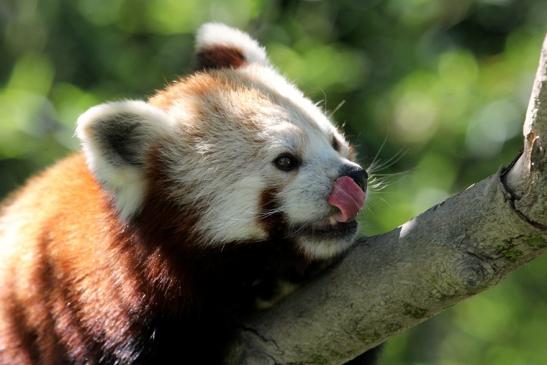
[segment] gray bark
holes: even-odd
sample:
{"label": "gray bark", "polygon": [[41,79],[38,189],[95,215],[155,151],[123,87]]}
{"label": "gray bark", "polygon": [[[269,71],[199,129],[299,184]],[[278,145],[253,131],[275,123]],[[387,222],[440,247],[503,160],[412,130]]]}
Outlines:
{"label": "gray bark", "polygon": [[544,253],[547,249],[547,170],[547,37],[543,48],[523,131],[524,137],[523,153],[510,166],[479,182],[390,232],[370,238],[362,238],[342,262],[272,308],[246,321],[229,349],[226,360],[227,364],[341,364],[395,335],[429,318],[456,303],[494,285],[512,271]]}

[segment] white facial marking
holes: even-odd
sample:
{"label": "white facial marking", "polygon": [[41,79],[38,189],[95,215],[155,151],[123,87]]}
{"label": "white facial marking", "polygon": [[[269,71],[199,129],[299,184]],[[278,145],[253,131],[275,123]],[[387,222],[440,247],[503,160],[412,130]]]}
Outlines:
{"label": "white facial marking", "polygon": [[[213,242],[233,242],[245,240],[263,240],[267,238],[265,232],[256,224],[257,216],[262,213],[259,210],[259,196],[255,193],[264,189],[262,179],[255,176],[242,177],[243,178],[231,186],[223,189],[224,194],[220,196],[216,196],[210,208],[205,213],[201,221],[203,225],[202,229],[205,231]],[[248,224],[254,220],[255,224]]]}
{"label": "white facial marking", "polygon": [[305,255],[312,258],[321,259],[328,259],[340,254],[350,248],[354,243],[357,233],[350,237],[345,237],[342,240],[338,239],[318,239],[314,240],[304,239],[297,239],[298,246]]}

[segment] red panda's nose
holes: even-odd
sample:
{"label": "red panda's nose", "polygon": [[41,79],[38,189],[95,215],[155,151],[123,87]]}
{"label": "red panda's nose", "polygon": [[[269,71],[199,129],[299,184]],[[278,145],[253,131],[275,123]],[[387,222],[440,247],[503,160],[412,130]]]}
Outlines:
{"label": "red panda's nose", "polygon": [[349,177],[364,191],[366,192],[368,175],[366,171],[358,165],[354,164],[345,164],[342,168],[340,172],[340,177],[345,176]]}

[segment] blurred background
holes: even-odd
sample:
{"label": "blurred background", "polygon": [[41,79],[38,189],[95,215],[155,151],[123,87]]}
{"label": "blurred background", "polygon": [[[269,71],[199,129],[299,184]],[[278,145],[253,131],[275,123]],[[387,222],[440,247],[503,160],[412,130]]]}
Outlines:
{"label": "blurred background", "polygon": [[[18,186],[30,175],[79,147],[73,135],[76,117],[88,107],[109,100],[147,97],[170,81],[192,69],[193,33],[202,22],[216,20],[246,29],[264,43],[274,64],[314,100],[321,102],[357,146],[363,164],[375,166],[374,190],[362,219],[365,235],[386,232],[510,162],[520,149],[522,124],[543,37],[547,29],[547,1],[539,0],[361,0],[312,1],[222,0],[215,1],[193,0],[1,0],[0,9],[0,198]],[[547,364],[547,288],[545,284],[547,261],[547,256],[530,264],[493,289],[465,302],[388,342],[380,364],[478,364]]]}

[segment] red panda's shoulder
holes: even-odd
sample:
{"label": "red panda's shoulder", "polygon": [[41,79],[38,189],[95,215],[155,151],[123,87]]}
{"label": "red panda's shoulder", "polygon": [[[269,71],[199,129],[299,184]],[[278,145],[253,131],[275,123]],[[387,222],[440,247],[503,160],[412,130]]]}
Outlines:
{"label": "red panda's shoulder", "polygon": [[[0,350],[0,363],[57,363],[66,356],[83,356],[86,352],[86,343],[96,336],[107,336],[111,342],[126,340],[124,329],[127,325],[122,308],[140,309],[139,297],[135,293],[135,276],[122,265],[124,257],[115,254],[114,243],[119,237],[120,225],[108,196],[102,189],[89,170],[82,154],[78,153],[68,157],[30,179],[4,203],[0,216],[0,301]],[[59,343],[71,345],[58,354]],[[116,280],[124,282],[122,289],[116,286]],[[116,322],[115,326],[104,325],[106,321]],[[107,328],[112,332],[107,334],[103,328]]]}
{"label": "red panda's shoulder", "polygon": [[[6,200],[0,211],[0,266],[9,271],[9,267],[17,268],[18,278],[12,283],[17,287],[25,287],[32,279],[33,272],[40,269],[36,263],[47,252],[55,262],[71,262],[75,265],[82,266],[93,265],[89,262],[94,255],[93,250],[102,249],[109,239],[110,232],[119,224],[115,218],[108,196],[102,189],[89,170],[82,154],[77,153],[62,160],[27,181],[28,182]],[[9,273],[3,272],[9,279]]]}
{"label": "red panda's shoulder", "polygon": [[18,190],[8,197],[2,205],[1,217],[12,215],[32,215],[32,221],[37,222],[55,218],[62,219],[66,222],[81,221],[88,215],[97,213],[109,209],[107,197],[89,170],[84,157],[82,153],[75,153],[51,166],[42,172],[32,177]]}

